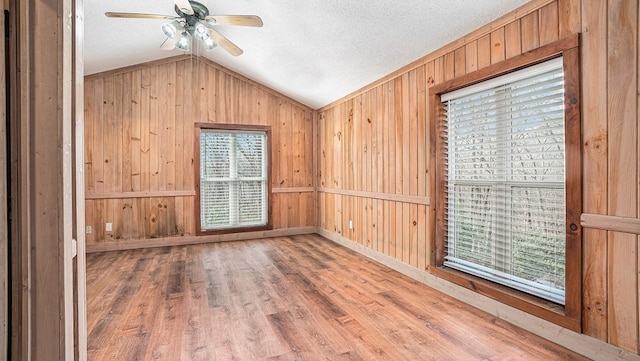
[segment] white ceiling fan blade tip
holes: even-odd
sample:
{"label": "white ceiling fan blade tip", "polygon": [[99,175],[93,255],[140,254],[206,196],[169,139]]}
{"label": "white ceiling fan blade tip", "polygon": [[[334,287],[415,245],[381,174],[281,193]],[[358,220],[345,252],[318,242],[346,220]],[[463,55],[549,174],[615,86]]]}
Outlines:
{"label": "white ceiling fan blade tip", "polygon": [[189,15],[193,15],[194,11],[189,1],[187,0],[174,0],[175,3],[178,8],[184,13]]}

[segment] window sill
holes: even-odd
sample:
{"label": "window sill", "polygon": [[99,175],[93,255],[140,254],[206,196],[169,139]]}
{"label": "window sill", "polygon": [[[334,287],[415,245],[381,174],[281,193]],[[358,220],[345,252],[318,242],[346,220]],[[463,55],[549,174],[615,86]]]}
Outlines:
{"label": "window sill", "polygon": [[566,315],[564,306],[559,305],[487,280],[474,276],[446,267],[429,267],[428,271],[435,276],[451,282],[525,312],[576,332],[580,332],[581,328],[580,319],[572,318]]}
{"label": "window sill", "polygon": [[216,230],[201,230],[196,232],[196,236],[216,235],[223,234],[250,232],[260,231],[271,230],[273,229],[272,225],[268,224],[269,225],[251,227],[229,228],[222,229]]}

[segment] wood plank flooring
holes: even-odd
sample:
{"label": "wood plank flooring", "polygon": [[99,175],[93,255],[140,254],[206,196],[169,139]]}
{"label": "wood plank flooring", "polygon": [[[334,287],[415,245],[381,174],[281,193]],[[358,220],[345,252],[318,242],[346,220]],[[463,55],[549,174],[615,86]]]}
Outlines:
{"label": "wood plank flooring", "polygon": [[438,292],[403,275],[316,235],[306,235],[253,241],[159,248],[91,254],[87,256],[88,342],[89,360],[410,360],[579,360],[583,358],[561,347]]}

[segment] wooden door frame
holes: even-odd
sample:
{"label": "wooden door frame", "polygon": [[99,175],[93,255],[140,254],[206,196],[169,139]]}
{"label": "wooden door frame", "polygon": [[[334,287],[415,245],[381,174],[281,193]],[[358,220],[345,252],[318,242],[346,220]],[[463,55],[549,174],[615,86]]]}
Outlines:
{"label": "wooden door frame", "polygon": [[41,359],[86,360],[86,333],[84,283],[84,206],[83,151],[82,42],[83,0],[9,0],[10,54],[10,146],[12,213],[11,240],[11,358],[23,360]]}
{"label": "wooden door frame", "polygon": [[[8,356],[8,344],[9,340],[8,331],[9,294],[8,289],[9,282],[8,261],[9,246],[8,231],[7,192],[7,140],[6,136],[7,134],[6,122],[7,118],[6,89],[6,61],[8,56],[6,50],[5,34],[0,35],[0,47],[3,51],[3,55],[0,60],[0,112],[2,119],[0,126],[0,266],[0,288],[2,303],[0,306],[0,357],[3,355]],[[4,29],[6,20],[4,11],[7,10],[8,1],[4,0],[2,6],[2,13],[0,17],[0,29]]]}

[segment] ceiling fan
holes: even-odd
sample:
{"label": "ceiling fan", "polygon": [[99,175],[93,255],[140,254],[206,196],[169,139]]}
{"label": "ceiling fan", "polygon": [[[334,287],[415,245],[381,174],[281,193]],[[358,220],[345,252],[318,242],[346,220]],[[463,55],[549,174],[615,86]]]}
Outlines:
{"label": "ceiling fan", "polygon": [[190,0],[174,0],[176,15],[166,15],[117,12],[105,12],[106,17],[119,18],[161,19],[170,21],[162,25],[161,29],[167,37],[160,47],[165,50],[171,50],[177,48],[184,51],[190,51],[190,40],[192,36],[202,42],[204,49],[208,51],[212,50],[218,45],[235,57],[242,54],[243,50],[215,30],[215,25],[227,25],[261,27],[263,23],[260,17],[253,15],[209,15],[209,11],[206,6],[198,2]]}

